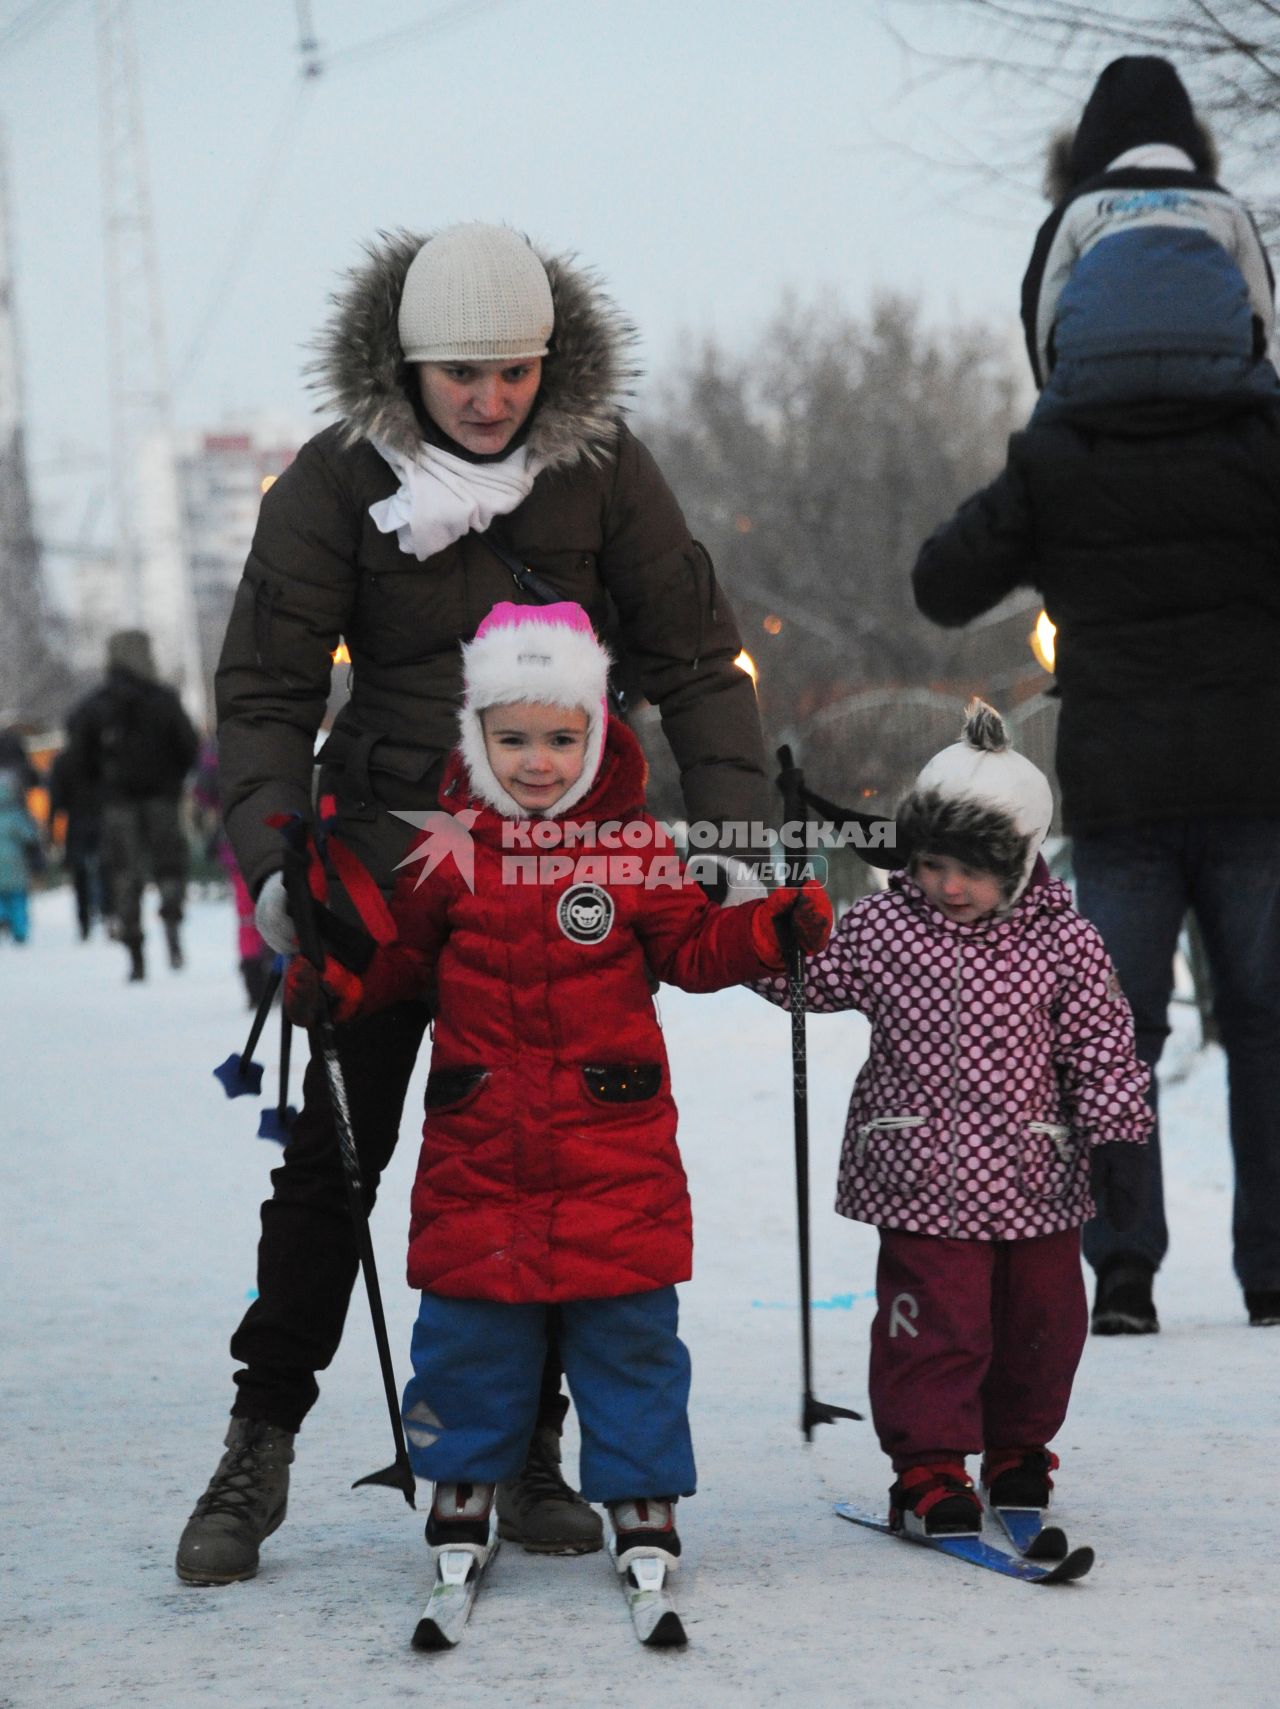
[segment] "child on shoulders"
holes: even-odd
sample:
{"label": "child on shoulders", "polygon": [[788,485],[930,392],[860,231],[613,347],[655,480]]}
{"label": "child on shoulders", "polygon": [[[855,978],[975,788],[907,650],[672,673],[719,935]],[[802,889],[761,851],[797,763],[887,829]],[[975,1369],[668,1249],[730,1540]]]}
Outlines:
{"label": "child on shoulders", "polygon": [[1056,207],[1039,231],[1022,289],[1022,316],[1033,372],[1042,393],[1033,421],[1115,404],[1159,406],[1170,401],[1280,397],[1280,381],[1266,355],[1274,327],[1274,276],[1256,224],[1249,210],[1216,181],[1217,151],[1173,66],[1156,56],[1125,56],[1102,71],[1073,134],[1057,138],[1051,147],[1046,185]]}

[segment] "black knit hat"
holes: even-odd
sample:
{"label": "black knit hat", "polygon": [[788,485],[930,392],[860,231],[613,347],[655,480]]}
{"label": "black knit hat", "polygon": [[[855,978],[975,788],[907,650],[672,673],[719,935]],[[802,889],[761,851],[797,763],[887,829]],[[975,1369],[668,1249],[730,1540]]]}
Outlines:
{"label": "black knit hat", "polygon": [[1159,56],[1125,56],[1112,61],[1100,75],[1087,102],[1070,147],[1069,168],[1072,182],[1078,184],[1097,175],[1122,153],[1144,144],[1161,143],[1177,147],[1189,155],[1198,171],[1210,173],[1214,170],[1213,147],[1193,108],[1190,98],[1173,65]]}

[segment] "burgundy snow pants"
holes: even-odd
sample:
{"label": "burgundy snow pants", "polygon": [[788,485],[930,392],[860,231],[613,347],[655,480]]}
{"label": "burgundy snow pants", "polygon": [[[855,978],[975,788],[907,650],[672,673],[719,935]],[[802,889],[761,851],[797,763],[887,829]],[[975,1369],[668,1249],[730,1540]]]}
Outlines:
{"label": "burgundy snow pants", "polygon": [[937,1458],[940,1451],[961,1456],[995,1448],[1044,1447],[1061,1428],[1087,1333],[1088,1313],[1081,1263],[1079,1228],[1037,1238],[1003,1241],[940,1238],[882,1229],[877,1276],[877,1313],[872,1326],[869,1387],[873,1418],[880,1442],[896,1471]]}

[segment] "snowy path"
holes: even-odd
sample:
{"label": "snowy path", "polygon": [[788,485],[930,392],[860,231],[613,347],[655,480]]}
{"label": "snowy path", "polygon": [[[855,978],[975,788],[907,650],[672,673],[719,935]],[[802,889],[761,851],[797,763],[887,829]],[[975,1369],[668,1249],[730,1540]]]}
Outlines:
{"label": "snowy path", "polygon": [[[217,1459],[229,1396],[227,1337],[253,1284],[257,1213],[276,1148],[256,1139],[257,1102],[226,1102],[209,1069],[245,1037],[227,905],[193,906],[188,970],[126,989],[118,945],[73,943],[66,894],[40,897],[33,943],[23,952],[0,943],[4,1205],[4,1477],[0,1487],[0,1709],[56,1704],[95,1709],[372,1709],[407,1701],[488,1705],[729,1706],[1022,1705],[1253,1706],[1280,1702],[1274,1590],[1280,1448],[1280,1331],[1248,1330],[1228,1260],[1229,1181],[1220,1058],[1191,1058],[1181,1029],[1169,1054],[1191,1072],[1166,1091],[1172,1254],[1159,1283],[1160,1337],[1090,1343],[1061,1449],[1059,1521],[1100,1555],[1093,1577],[1080,1587],[1038,1592],[849,1528],[829,1514],[836,1498],[879,1504],[888,1480],[869,1425],[839,1424],[805,1450],[796,1427],[798,1368],[787,1019],[745,993],[662,998],[698,1228],[698,1279],[685,1290],[683,1327],[693,1352],[700,1495],[681,1510],[688,1561],[675,1586],[692,1642],[682,1657],[640,1650],[603,1556],[552,1562],[504,1550],[460,1651],[430,1659],[407,1647],[427,1582],[420,1522],[392,1492],[348,1489],[352,1479],[389,1459],[390,1440],[363,1298],[356,1299],[345,1344],[299,1445],[289,1521],[266,1546],[258,1580],[222,1590],[181,1587],[171,1569],[177,1533]],[[856,1016],[811,1022],[813,1161],[818,1394],[863,1409],[874,1235],[829,1213],[841,1113],[864,1034]],[[410,1118],[374,1224],[393,1345],[402,1373],[415,1300],[401,1280],[414,1128]]]}

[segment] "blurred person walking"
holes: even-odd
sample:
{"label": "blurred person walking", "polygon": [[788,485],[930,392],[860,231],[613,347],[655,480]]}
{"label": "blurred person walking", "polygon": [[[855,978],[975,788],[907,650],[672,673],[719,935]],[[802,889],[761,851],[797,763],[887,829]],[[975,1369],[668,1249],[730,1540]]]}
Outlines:
{"label": "blurred person walking", "polygon": [[115,632],[107,642],[105,682],[74,709],[68,719],[70,762],[79,777],[102,792],[102,849],[110,873],[117,934],[129,953],[129,982],[146,979],[141,898],[149,881],[157,884],[170,966],[178,970],[184,963],[181,934],[190,853],[180,814],[183,783],[196,758],[198,737],[174,690],[158,680],[149,638],[144,631],[132,629]]}
{"label": "blurred person walking", "polygon": [[102,792],[100,783],[83,775],[75,751],[66,745],[55,758],[48,774],[50,828],[60,819],[63,863],[72,883],[79,938],[86,941],[97,918],[110,924],[111,912],[106,868],[102,847]]}
{"label": "blurred person walking", "polygon": [[39,828],[25,804],[16,768],[0,767],[0,938],[7,929],[16,944],[26,944],[30,933],[29,896],[31,877],[41,866],[42,852]]}

